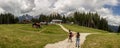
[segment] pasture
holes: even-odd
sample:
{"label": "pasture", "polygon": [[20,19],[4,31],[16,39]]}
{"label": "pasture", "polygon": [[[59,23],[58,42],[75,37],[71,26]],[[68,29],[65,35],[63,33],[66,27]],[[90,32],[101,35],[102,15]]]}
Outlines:
{"label": "pasture", "polygon": [[49,43],[52,43],[60,41],[65,39],[66,37],[67,39],[67,33],[62,30],[59,26],[55,25],[43,25],[42,28],[38,29],[34,28],[32,28],[31,24],[2,24],[4,25],[0,25],[0,48],[44,48],[45,45]]}

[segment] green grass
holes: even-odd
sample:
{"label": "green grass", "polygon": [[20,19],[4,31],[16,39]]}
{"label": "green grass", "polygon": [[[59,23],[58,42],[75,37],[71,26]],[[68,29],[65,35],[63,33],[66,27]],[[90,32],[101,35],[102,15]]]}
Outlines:
{"label": "green grass", "polygon": [[59,26],[55,25],[47,25],[49,26],[43,25],[42,28],[38,29],[34,28],[31,27],[31,24],[13,24],[7,25],[3,24],[5,25],[0,25],[0,48],[43,48],[46,44],[51,43],[57,42],[65,39],[66,37],[67,39],[67,34],[66,36],[67,33],[62,30]]}
{"label": "green grass", "polygon": [[82,48],[120,48],[120,35],[118,35],[114,33],[112,34],[98,34],[90,35],[88,36],[86,41],[85,42],[82,46]]}
{"label": "green grass", "polygon": [[73,31],[84,33],[107,33],[107,31],[105,31],[97,29],[85,27],[74,24],[70,25],[72,24],[61,24],[68,29],[72,30]]}

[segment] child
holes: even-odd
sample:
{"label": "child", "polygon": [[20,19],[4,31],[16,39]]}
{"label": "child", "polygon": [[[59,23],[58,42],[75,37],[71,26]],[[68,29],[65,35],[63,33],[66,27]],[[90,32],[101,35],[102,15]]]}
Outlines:
{"label": "child", "polygon": [[72,34],[71,30],[69,30],[69,37],[68,41],[72,42],[73,32]]}
{"label": "child", "polygon": [[78,47],[79,48],[80,46],[79,47],[80,43],[80,36],[79,32],[77,32],[76,39],[76,47]]}

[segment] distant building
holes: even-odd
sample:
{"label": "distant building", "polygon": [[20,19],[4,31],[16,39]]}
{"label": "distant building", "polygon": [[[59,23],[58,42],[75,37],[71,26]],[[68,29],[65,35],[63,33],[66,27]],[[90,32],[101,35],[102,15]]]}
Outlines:
{"label": "distant building", "polygon": [[41,25],[47,25],[49,23],[45,22],[40,22]]}
{"label": "distant building", "polygon": [[53,24],[61,24],[62,22],[63,21],[58,19],[54,19],[50,22]]}
{"label": "distant building", "polygon": [[29,20],[24,20],[20,23],[28,24],[26,23],[31,23],[31,21]]}

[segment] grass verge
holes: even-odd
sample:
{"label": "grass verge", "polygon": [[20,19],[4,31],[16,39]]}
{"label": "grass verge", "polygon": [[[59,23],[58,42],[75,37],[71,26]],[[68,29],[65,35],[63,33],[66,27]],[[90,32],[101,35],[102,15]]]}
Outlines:
{"label": "grass verge", "polygon": [[83,43],[82,48],[120,48],[120,35],[116,34],[117,33],[113,33],[111,34],[99,34],[89,35],[86,40],[84,44]]}

